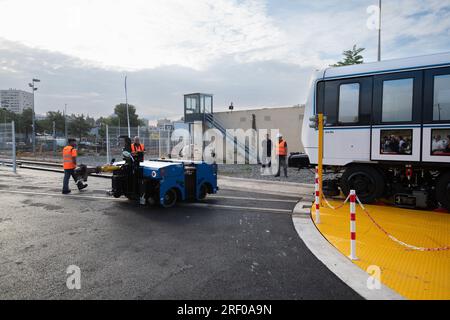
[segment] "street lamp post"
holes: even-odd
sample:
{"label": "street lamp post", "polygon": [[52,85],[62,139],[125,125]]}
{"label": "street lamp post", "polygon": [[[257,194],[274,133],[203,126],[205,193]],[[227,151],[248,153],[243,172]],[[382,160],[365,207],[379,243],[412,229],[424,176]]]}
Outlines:
{"label": "street lamp post", "polygon": [[378,24],[379,22],[378,29],[378,60],[380,63],[381,59],[381,34],[382,16],[382,0],[379,0],[379,19]]}
{"label": "street lamp post", "polygon": [[65,138],[67,144],[68,142],[68,133],[67,116],[67,104],[65,104],[64,113],[64,122]]}
{"label": "street lamp post", "polygon": [[127,85],[127,76],[125,76],[125,89],[126,105],[127,119],[128,131],[128,135],[131,139],[130,121],[129,116],[129,107],[128,102]]}
{"label": "street lamp post", "polygon": [[29,83],[29,87],[32,89],[33,99],[32,118],[32,150],[34,155],[36,148],[36,138],[35,119],[35,91],[39,90],[37,89],[35,83],[41,82],[39,81],[41,80],[33,78],[31,83]]}

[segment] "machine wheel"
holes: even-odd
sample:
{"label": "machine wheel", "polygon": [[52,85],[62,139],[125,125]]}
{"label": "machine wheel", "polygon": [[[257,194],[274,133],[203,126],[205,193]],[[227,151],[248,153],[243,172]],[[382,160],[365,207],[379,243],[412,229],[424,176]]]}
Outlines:
{"label": "machine wheel", "polygon": [[171,189],[167,191],[164,196],[164,199],[160,204],[162,207],[167,208],[173,207],[176,203],[178,198],[177,193],[175,189]]}
{"label": "machine wheel", "polygon": [[376,199],[381,197],[384,193],[385,187],[385,180],[382,174],[374,168],[369,166],[352,166],[347,168],[341,178],[341,188],[346,197],[350,192],[350,190],[355,190],[358,197],[363,203],[373,203]]}
{"label": "machine wheel", "polygon": [[440,176],[436,185],[436,197],[439,203],[448,210],[450,210],[450,172],[447,172]]}
{"label": "machine wheel", "polygon": [[121,193],[119,192],[113,192],[112,194],[114,198],[120,198],[121,197]]}
{"label": "machine wheel", "polygon": [[200,188],[199,194],[198,197],[199,200],[203,200],[206,199],[209,189],[207,185],[206,184],[202,184]]}

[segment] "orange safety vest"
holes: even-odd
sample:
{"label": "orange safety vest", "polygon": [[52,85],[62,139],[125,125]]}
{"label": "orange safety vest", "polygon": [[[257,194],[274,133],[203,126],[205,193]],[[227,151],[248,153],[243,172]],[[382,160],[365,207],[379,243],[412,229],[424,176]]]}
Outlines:
{"label": "orange safety vest", "polygon": [[131,145],[131,149],[132,153],[140,152],[144,152],[145,150],[144,146],[143,144],[139,144],[136,149],[136,145],[134,143]]}
{"label": "orange safety vest", "polygon": [[277,151],[277,155],[280,156],[287,156],[287,146],[285,141],[283,140],[278,144]]}
{"label": "orange safety vest", "polygon": [[77,152],[75,148],[71,146],[66,146],[63,150],[63,168],[66,170],[76,169],[76,165],[74,162],[74,158],[77,157]]}

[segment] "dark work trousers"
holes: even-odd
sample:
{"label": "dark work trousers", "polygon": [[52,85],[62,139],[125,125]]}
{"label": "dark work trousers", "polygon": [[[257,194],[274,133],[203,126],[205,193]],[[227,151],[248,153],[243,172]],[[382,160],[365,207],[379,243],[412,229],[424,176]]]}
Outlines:
{"label": "dark work trousers", "polygon": [[278,159],[278,168],[277,175],[275,176],[279,177],[281,173],[281,167],[283,167],[285,177],[288,177],[287,168],[288,170],[287,161],[287,157],[285,156],[279,156]]}
{"label": "dark work trousers", "polygon": [[69,185],[70,178],[71,176],[77,185],[78,179],[74,169],[65,169],[64,172],[63,188],[63,192],[67,192],[70,190]]}

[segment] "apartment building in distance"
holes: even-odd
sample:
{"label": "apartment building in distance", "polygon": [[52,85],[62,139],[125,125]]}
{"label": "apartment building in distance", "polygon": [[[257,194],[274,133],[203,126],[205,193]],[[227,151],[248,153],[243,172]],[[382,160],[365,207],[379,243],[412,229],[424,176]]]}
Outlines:
{"label": "apartment building in distance", "polygon": [[33,94],[22,90],[10,89],[7,90],[0,90],[0,108],[6,109],[15,113],[22,113],[25,109],[29,108],[33,108]]}

